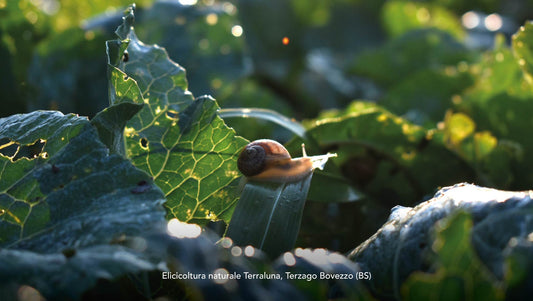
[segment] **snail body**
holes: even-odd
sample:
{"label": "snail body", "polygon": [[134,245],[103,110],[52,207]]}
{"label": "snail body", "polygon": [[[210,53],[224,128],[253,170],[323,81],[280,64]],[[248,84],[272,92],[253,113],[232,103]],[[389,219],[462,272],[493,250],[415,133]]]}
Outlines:
{"label": "snail body", "polygon": [[266,139],[262,139],[251,142],[243,149],[238,159],[238,167],[242,174],[246,176],[249,180],[265,181],[272,182],[293,182],[298,181],[310,175],[315,167],[311,158],[307,156],[303,148],[303,157],[293,159],[283,145],[273,140]]}

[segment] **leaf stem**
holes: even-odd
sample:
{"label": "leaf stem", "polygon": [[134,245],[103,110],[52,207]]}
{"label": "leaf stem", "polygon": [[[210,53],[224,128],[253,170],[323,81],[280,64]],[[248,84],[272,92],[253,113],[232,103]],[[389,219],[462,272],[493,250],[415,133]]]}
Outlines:
{"label": "leaf stem", "polygon": [[257,108],[230,108],[226,109],[222,109],[218,111],[218,115],[222,118],[233,117],[250,118],[254,118],[266,120],[273,122],[284,127],[300,137],[305,138],[305,134],[306,130],[301,124],[293,119],[287,117],[273,110]]}

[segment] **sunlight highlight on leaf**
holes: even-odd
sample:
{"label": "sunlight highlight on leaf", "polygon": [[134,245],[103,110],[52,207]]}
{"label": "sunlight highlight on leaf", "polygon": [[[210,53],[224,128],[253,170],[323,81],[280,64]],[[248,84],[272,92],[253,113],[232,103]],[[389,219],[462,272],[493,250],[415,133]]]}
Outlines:
{"label": "sunlight highlight on leaf", "polygon": [[202,231],[201,227],[195,224],[190,224],[182,222],[175,218],[174,218],[167,222],[167,232],[171,235],[178,238],[195,238],[200,235]]}
{"label": "sunlight highlight on leaf", "polygon": [[[164,49],[156,45],[147,45],[138,40],[133,30],[133,12],[131,8],[118,31],[123,38],[128,38],[128,62],[120,61],[116,66],[137,82],[142,94],[142,100],[137,98],[136,103],[144,102],[145,106],[126,126],[126,152],[136,166],[148,172],[166,195],[167,219],[175,218],[185,222],[189,221],[204,224],[211,220],[223,219],[227,221],[238,196],[234,191],[237,187],[235,180],[239,177],[236,165],[237,154],[247,141],[236,136],[234,131],[226,126],[221,118],[216,115],[219,108],[214,99],[207,97],[194,98],[189,90],[184,68],[171,60]],[[113,83],[117,91],[121,89]]]}

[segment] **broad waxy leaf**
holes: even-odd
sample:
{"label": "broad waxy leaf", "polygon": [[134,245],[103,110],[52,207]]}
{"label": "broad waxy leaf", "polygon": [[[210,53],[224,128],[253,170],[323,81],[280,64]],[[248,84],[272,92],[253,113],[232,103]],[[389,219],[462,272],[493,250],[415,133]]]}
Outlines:
{"label": "broad waxy leaf", "polygon": [[[0,120],[2,126],[0,139],[26,145],[35,139],[45,141],[41,153],[35,158],[22,158],[14,162],[9,158],[0,155],[3,167],[0,176],[2,180],[0,234],[3,245],[37,251],[58,251],[65,247],[79,247],[113,239],[114,235],[150,229],[155,225],[159,227],[162,221],[157,219],[162,213],[158,203],[162,198],[162,193],[153,185],[149,176],[134,167],[125,159],[117,155],[109,155],[107,149],[99,140],[96,132],[87,119],[70,115],[65,116],[58,112],[35,112],[30,114],[16,115]],[[121,208],[119,212],[114,208]]]}
{"label": "broad waxy leaf", "polygon": [[[512,49],[507,46],[504,40],[498,40],[493,50],[484,54],[481,61],[469,68],[475,80],[475,84],[461,95],[456,97],[454,103],[457,110],[466,114],[475,122],[477,128],[490,132],[499,141],[493,153],[495,158],[487,159],[487,163],[482,167],[490,172],[492,179],[500,178],[493,182],[499,187],[515,190],[521,190],[530,188],[533,176],[529,167],[532,163],[532,156],[523,156],[533,150],[532,140],[525,133],[529,132],[533,124],[531,117],[531,112],[533,108],[531,83],[529,74],[530,70],[529,49],[533,49],[531,45],[530,32],[533,28],[527,24],[521,31],[514,36]],[[482,144],[490,145],[490,139],[481,139],[487,141]]]}
{"label": "broad waxy leaf", "polygon": [[503,300],[503,291],[495,278],[482,263],[477,256],[470,242],[470,236],[472,228],[472,219],[468,214],[461,212],[436,225],[437,237],[433,244],[433,249],[438,255],[437,263],[440,265],[436,273],[432,274],[417,272],[412,274],[402,286],[403,300],[467,300]]}
{"label": "broad waxy leaf", "polygon": [[[154,177],[154,181],[163,191],[167,199],[165,206],[168,210],[167,218],[175,217],[183,221],[191,221],[202,223],[212,220],[222,219],[229,221],[229,213],[235,204],[237,196],[232,189],[236,187],[236,180],[239,176],[236,165],[237,154],[246,143],[244,139],[235,136],[235,132],[226,126],[216,114],[218,107],[215,101],[208,97],[201,97],[195,100],[187,88],[187,82],[184,69],[169,59],[165,50],[157,46],[147,46],[137,39],[133,30],[133,9],[130,9],[124,19],[124,23],[116,32],[122,40],[128,38],[127,59],[121,62],[118,67],[137,82],[144,98],[145,106],[128,124],[125,130],[127,154],[136,166],[144,170]],[[121,87],[114,86],[117,93],[125,93]],[[110,58],[111,63],[116,58]]]}
{"label": "broad waxy leaf", "polygon": [[[458,299],[468,299],[479,293],[492,292],[492,297],[500,299],[502,292],[501,281],[504,277],[506,252],[517,245],[511,241],[533,231],[533,225],[530,221],[533,213],[533,204],[530,191],[516,192],[498,190],[462,183],[438,190],[432,199],[421,203],[414,208],[398,206],[393,209],[387,222],[374,235],[351,252],[348,257],[360,264],[362,270],[371,270],[373,278],[368,284],[370,289],[378,296],[385,298],[400,298],[402,285],[414,271],[436,274],[416,278],[417,289],[408,289],[407,293],[414,297],[416,293],[429,294],[421,299],[427,299],[438,290],[444,291],[447,284],[462,296],[465,291],[471,294]],[[440,220],[455,216],[459,212],[467,212],[472,218],[462,215],[443,223]],[[486,288],[478,292],[475,283]],[[439,288],[437,279],[443,279],[443,286]],[[437,236],[432,235],[437,228]],[[525,281],[532,281],[530,276]]]}
{"label": "broad waxy leaf", "polygon": [[[328,114],[309,124],[308,134],[321,143],[322,148],[335,149],[339,157],[335,160],[340,163],[346,176],[360,180],[355,184],[366,183],[366,191],[370,194],[378,195],[385,189],[395,191],[399,198],[393,202],[416,203],[426,194],[432,192],[435,187],[444,183],[453,184],[457,178],[469,179],[472,175],[467,165],[456,155],[443,145],[442,138],[433,131],[428,131],[401,118],[374,104],[358,101],[353,103],[343,112]],[[433,164],[435,158],[446,160],[447,165]],[[429,174],[425,170],[432,165],[433,172]],[[423,177],[415,176],[424,173]],[[362,163],[364,168],[360,168]]]}
{"label": "broad waxy leaf", "polygon": [[226,236],[231,238],[237,246],[252,245],[262,250],[272,258],[276,257],[293,248],[299,231],[304,207],[311,181],[312,173],[306,178],[296,182],[280,183],[257,182],[253,181],[246,183],[227,230]]}
{"label": "broad waxy leaf", "polygon": [[64,116],[56,112],[33,112],[35,113],[14,115],[7,118],[0,119],[0,163],[2,167],[0,174],[0,243],[12,242],[41,230],[49,220],[49,204],[43,199],[44,195],[40,190],[38,181],[32,176],[32,172],[41,167],[44,161],[59,152],[69,141],[72,137],[76,136],[88,121],[73,115]]}
{"label": "broad waxy leaf", "polygon": [[28,284],[33,286],[51,299],[76,299],[100,279],[112,279],[133,272],[156,270],[158,261],[149,261],[135,250],[108,244],[125,235],[134,236],[153,231],[161,231],[164,224],[163,195],[147,174],[133,166],[128,160],[116,154],[111,154],[98,138],[97,132],[86,118],[49,111],[38,111],[0,119],[0,140],[3,144],[0,150],[0,160],[2,167],[0,174],[0,245],[6,249],[0,250],[0,282],[3,286]]}
{"label": "broad waxy leaf", "polygon": [[[116,279],[129,273],[156,270],[157,266],[139,253],[127,248],[116,245],[98,245],[77,250],[71,249],[62,253],[43,254],[24,250],[0,249],[0,291],[9,289],[9,284],[17,288],[21,285],[32,285],[49,300],[74,300],[80,298],[85,291],[93,287],[99,279]],[[9,298],[4,294],[3,298]]]}

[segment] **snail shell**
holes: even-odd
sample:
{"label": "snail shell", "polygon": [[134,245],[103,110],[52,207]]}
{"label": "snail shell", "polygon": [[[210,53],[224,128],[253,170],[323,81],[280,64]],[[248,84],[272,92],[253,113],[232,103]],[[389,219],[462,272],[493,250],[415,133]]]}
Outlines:
{"label": "snail shell", "polygon": [[261,181],[280,182],[293,182],[303,179],[311,173],[313,169],[313,162],[304,154],[303,158],[292,159],[289,153],[283,145],[273,140],[261,139],[252,142],[245,147],[239,156],[238,161],[238,167],[242,174],[249,179]]}

